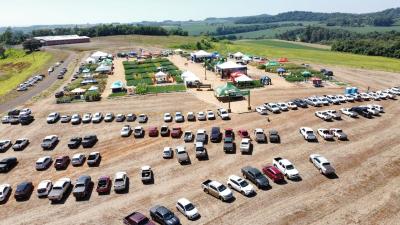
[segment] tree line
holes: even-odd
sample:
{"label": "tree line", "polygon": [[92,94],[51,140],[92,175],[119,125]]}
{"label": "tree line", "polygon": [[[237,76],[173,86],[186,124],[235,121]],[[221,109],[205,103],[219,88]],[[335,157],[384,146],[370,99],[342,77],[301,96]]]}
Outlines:
{"label": "tree line", "polygon": [[283,24],[258,24],[254,25],[236,26],[220,26],[216,28],[216,32],[211,35],[227,35],[232,34],[249,32],[262,30],[279,28],[280,27],[298,26],[302,26],[301,22],[297,24],[293,23],[285,23]]}
{"label": "tree line", "polygon": [[298,41],[310,43],[317,43],[330,44],[332,51],[348,52],[350,53],[375,56],[382,56],[396,58],[400,58],[400,32],[393,31],[387,32],[372,32],[363,34],[341,29],[331,29],[314,26],[306,26],[308,27],[288,31],[275,36],[279,39],[291,41]]}

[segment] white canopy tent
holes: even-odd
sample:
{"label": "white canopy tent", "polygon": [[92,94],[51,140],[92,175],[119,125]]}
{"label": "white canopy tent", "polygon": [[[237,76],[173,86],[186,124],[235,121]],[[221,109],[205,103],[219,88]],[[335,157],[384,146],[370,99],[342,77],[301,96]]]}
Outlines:
{"label": "white canopy tent", "polygon": [[189,71],[184,71],[186,72],[182,73],[181,77],[183,80],[186,86],[191,85],[189,86],[196,84],[196,83],[200,83],[200,80],[198,76],[197,76],[193,73]]}
{"label": "white canopy tent", "polygon": [[235,59],[240,59],[245,55],[243,53],[239,52],[238,52],[233,55]]}
{"label": "white canopy tent", "polygon": [[191,53],[192,58],[193,57],[200,58],[205,58],[212,57],[212,54],[207,52],[203,50],[199,50],[199,51]]}
{"label": "white canopy tent", "polygon": [[155,79],[157,83],[164,83],[168,81],[168,75],[165,73],[161,71],[155,74]]}
{"label": "white canopy tent", "polygon": [[249,82],[253,81],[251,78],[245,75],[241,75],[233,79],[237,82]]}
{"label": "white canopy tent", "polygon": [[227,61],[227,62],[217,65],[216,64],[217,69],[223,70],[228,69],[238,69],[247,68],[247,66],[239,64],[236,63],[231,61]]}
{"label": "white canopy tent", "polygon": [[101,58],[109,57],[108,56],[109,54],[104,52],[98,51],[94,53],[91,55],[91,58],[93,58],[97,61]]}
{"label": "white canopy tent", "polygon": [[96,59],[92,58],[93,57],[88,57],[85,61],[86,64],[92,64],[96,63]]}

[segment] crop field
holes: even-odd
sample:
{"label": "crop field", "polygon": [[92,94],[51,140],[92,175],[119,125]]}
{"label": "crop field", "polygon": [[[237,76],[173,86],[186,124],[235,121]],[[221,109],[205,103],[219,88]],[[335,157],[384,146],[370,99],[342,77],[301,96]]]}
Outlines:
{"label": "crop field", "polygon": [[23,82],[31,76],[44,68],[51,60],[53,56],[47,52],[35,52],[31,54],[25,54],[25,51],[20,50],[11,49],[13,50],[7,50],[6,53],[7,57],[4,59],[0,59],[0,97],[5,95],[12,90],[16,88],[19,84]]}

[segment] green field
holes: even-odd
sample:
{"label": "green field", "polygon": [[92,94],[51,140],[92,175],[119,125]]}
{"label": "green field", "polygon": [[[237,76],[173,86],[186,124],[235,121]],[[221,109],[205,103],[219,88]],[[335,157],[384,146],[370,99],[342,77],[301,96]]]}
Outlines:
{"label": "green field", "polygon": [[307,63],[314,63],[326,65],[334,65],[358,68],[387,71],[396,72],[400,72],[400,59],[395,59],[382,57],[358,55],[345,53],[333,52],[327,50],[289,43],[275,40],[240,40],[242,41],[237,41],[232,44],[220,43],[215,44],[215,50],[223,54],[240,51],[246,54],[263,56],[268,58],[272,58],[286,57],[290,60],[294,60],[298,62]]}
{"label": "green field", "polygon": [[53,57],[52,54],[45,52],[35,52],[30,54],[26,54],[23,50],[9,49],[6,52],[7,57],[4,59],[0,59],[0,96],[3,96],[12,90],[16,88],[19,84],[23,82],[43,69]]}

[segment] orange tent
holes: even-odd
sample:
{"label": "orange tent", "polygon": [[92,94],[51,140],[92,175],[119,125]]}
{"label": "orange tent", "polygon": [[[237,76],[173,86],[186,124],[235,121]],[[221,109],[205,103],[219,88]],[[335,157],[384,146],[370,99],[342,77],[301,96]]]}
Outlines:
{"label": "orange tent", "polygon": [[290,61],[286,58],[279,58],[277,61],[281,63],[289,62]]}

